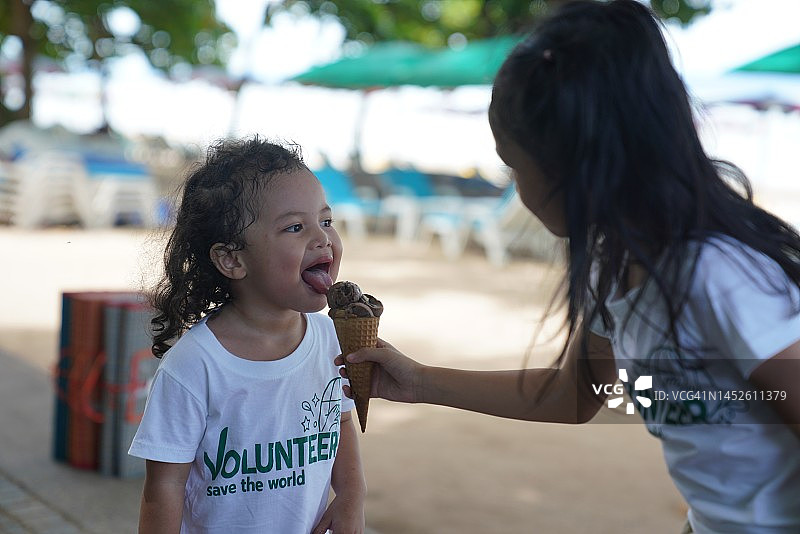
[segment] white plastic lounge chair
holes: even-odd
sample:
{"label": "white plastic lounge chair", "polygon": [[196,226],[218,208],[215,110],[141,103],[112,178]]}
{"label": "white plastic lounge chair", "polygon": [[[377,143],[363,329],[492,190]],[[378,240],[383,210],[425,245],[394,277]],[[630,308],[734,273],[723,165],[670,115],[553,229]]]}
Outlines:
{"label": "white plastic lounge chair", "polygon": [[461,256],[470,238],[483,248],[490,262],[499,266],[507,263],[510,251],[524,252],[534,257],[551,260],[557,257],[560,252],[560,240],[551,234],[522,204],[514,188],[510,186],[500,198],[466,201],[461,212],[442,212],[423,215],[420,224],[420,234],[432,240],[434,236],[439,238],[444,252],[448,258],[455,259]]}
{"label": "white plastic lounge chair", "polygon": [[392,168],[381,174],[380,179],[386,194],[382,201],[381,208],[381,217],[395,220],[395,235],[398,241],[409,242],[415,238],[418,232],[420,220],[426,213],[437,213],[443,211],[457,211],[461,206],[462,199],[457,190],[445,189],[437,189],[428,175],[413,169],[402,169]]}

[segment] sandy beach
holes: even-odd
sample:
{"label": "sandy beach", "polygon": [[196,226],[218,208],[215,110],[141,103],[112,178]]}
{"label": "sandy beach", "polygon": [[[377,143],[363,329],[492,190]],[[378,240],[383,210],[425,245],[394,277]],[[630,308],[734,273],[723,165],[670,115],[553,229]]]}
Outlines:
{"label": "sandy beach", "polygon": [[[591,532],[596,534],[625,532],[678,533],[684,521],[685,506],[667,475],[658,441],[650,436],[641,424],[611,423],[604,413],[589,425],[575,426],[519,422],[427,405],[401,405],[373,399],[367,433],[362,436],[361,447],[369,488],[367,507],[368,526],[381,533],[454,533]],[[504,268],[493,268],[479,252],[471,249],[460,261],[447,261],[436,244],[400,245],[388,237],[370,237],[359,242],[345,238],[345,253],[339,278],[352,280],[382,300],[386,308],[379,334],[410,356],[429,364],[481,370],[521,368],[530,347],[529,366],[548,365],[561,343],[558,319],[547,322],[535,346],[531,347],[532,336],[559,280],[560,267],[518,258]],[[19,410],[36,410],[37,435],[50,440],[48,410],[54,394],[48,378],[55,360],[62,290],[139,289],[157,274],[160,240],[152,233],[133,230],[88,231],[77,229],[30,231],[1,228],[0,243],[6,257],[0,287],[6,305],[0,307],[0,350],[4,367],[23,370],[37,390],[24,394],[36,401],[24,408],[0,404],[0,424],[20,420]],[[141,481],[106,479],[53,463],[46,444],[27,447],[5,429],[0,468],[49,503],[66,508],[78,521],[94,494],[113,492],[115,509],[97,515],[91,529],[135,524]]]}

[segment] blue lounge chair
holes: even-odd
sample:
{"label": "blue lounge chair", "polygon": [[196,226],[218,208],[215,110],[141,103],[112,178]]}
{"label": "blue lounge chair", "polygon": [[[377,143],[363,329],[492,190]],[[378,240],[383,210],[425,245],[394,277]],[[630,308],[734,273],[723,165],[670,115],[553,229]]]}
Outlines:
{"label": "blue lounge chair", "polygon": [[349,176],[345,173],[330,166],[326,166],[313,171],[319,180],[325,191],[328,202],[331,206],[335,217],[344,221],[346,229],[348,235],[357,239],[366,236],[366,217],[379,215],[380,203],[376,194],[368,188],[363,188],[354,186]]}

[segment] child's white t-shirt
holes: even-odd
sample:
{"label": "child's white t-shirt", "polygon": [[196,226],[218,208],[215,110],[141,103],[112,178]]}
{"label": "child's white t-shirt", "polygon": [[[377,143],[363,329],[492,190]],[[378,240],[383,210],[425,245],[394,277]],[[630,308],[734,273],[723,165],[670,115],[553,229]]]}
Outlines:
{"label": "child's white t-shirt", "polygon": [[[617,366],[626,371],[628,381],[623,385],[650,432],[662,440],[663,450],[671,477],[690,506],[689,519],[695,533],[735,532],[740,533],[800,533],[800,440],[778,417],[767,401],[755,400],[756,389],[746,380],[757,366],[800,339],[800,292],[775,261],[729,238],[714,237],[702,245],[688,301],[677,326],[681,346],[694,349],[682,352],[681,362],[672,339],[663,336],[669,322],[663,303],[653,283],[612,298],[605,303],[614,320],[613,332],[606,331],[599,319],[593,322],[591,331],[611,339]],[[652,386],[646,389],[646,378],[634,389],[641,376],[652,376]],[[641,296],[634,313],[627,317],[637,296]],[[800,387],[785,394],[791,396],[800,394]]]}
{"label": "child's white t-shirt", "polygon": [[294,352],[277,361],[252,361],[237,357],[225,349],[203,321],[194,326],[166,353],[153,381],[142,420],[129,451],[130,455],[161,462],[192,463],[187,481],[181,533],[309,533],[327,506],[333,464],[339,444],[340,413],[352,409],[353,401],[342,395],[342,380],[332,360],[340,351],[332,321],[324,314],[306,314],[306,334]]}

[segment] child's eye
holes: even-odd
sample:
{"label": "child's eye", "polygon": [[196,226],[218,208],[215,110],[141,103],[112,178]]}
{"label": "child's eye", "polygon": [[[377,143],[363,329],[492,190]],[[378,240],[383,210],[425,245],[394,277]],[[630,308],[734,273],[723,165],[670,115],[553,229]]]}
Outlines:
{"label": "child's eye", "polygon": [[285,228],[285,231],[295,233],[302,231],[303,227],[303,225],[299,223],[297,223]]}
{"label": "child's eye", "polygon": [[324,227],[331,227],[333,224],[333,220],[329,218],[322,221],[321,224]]}

